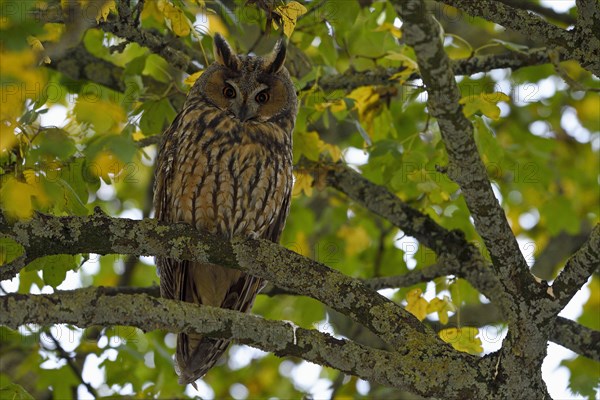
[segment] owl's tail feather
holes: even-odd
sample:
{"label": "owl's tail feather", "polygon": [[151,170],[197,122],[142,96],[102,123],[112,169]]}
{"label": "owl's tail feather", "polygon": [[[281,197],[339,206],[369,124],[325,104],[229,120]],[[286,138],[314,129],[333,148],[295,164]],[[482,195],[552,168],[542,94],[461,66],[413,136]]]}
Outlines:
{"label": "owl's tail feather", "polygon": [[179,376],[179,384],[186,384],[190,383],[195,386],[194,382],[206,374],[209,369],[213,367],[227,348],[230,342],[229,340],[221,339],[215,339],[195,334],[178,334],[176,357],[176,371]]}

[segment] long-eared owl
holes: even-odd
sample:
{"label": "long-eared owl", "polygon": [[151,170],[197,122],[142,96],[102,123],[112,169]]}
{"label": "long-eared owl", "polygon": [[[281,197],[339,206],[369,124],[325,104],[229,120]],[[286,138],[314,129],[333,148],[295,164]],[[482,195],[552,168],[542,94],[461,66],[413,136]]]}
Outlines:
{"label": "long-eared owl", "polygon": [[[206,69],[190,90],[183,109],[165,132],[157,161],[154,191],[154,207],[157,220],[168,222],[187,222],[199,229],[230,239],[235,236],[262,238],[278,242],[289,211],[292,186],[292,136],[297,110],[297,96],[288,72],[284,66],[286,47],[284,41],[279,40],[271,54],[265,57],[237,55],[219,34],[214,37],[215,62]],[[264,282],[256,277],[217,265],[157,257],[161,295],[166,298],[248,312]],[[212,367],[229,345],[229,340],[211,338],[196,334],[178,334],[175,364],[182,384],[193,383]]]}

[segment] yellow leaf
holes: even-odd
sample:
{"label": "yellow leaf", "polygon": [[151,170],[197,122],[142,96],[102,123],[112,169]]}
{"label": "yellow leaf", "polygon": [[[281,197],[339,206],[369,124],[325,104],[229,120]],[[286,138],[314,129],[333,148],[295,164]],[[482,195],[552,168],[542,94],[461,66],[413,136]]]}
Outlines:
{"label": "yellow leaf", "polygon": [[328,153],[332,160],[332,161],[336,162],[341,159],[341,151],[338,146],[326,143],[322,140],[320,138],[317,132],[312,131],[310,132],[294,132],[294,164],[299,160],[301,156],[304,156],[310,160],[318,161],[323,153]]}
{"label": "yellow leaf", "polygon": [[96,18],[96,20],[97,24],[100,20],[107,21],[107,18],[110,12],[112,11],[116,13],[117,11],[116,7],[115,0],[109,0],[102,3],[101,2],[102,5],[98,11]]}
{"label": "yellow leaf", "polygon": [[292,193],[292,196],[299,196],[303,191],[305,195],[309,197],[312,195],[313,178],[311,175],[304,172],[294,172],[295,180]]}
{"label": "yellow leaf", "polygon": [[7,216],[12,219],[26,219],[31,217],[34,211],[32,198],[36,197],[43,202],[47,202],[47,197],[41,185],[31,177],[32,184],[21,182],[12,177],[4,177],[5,180],[0,191],[0,203]]}
{"label": "yellow leaf", "polygon": [[412,314],[421,321],[425,318],[427,314],[427,310],[428,302],[422,296],[422,289],[416,288],[408,292],[406,297],[407,303],[406,310]]}
{"label": "yellow leaf", "polygon": [[141,131],[137,130],[132,134],[132,138],[134,141],[138,141],[141,140],[145,138],[145,136]]}
{"label": "yellow leaf", "polygon": [[384,58],[388,59],[401,62],[401,66],[406,67],[402,70],[392,75],[389,79],[393,81],[398,81],[402,83],[407,79],[414,73],[418,71],[418,64],[413,59],[408,56],[403,52],[397,52],[389,51],[387,56]]}
{"label": "yellow leaf", "polygon": [[162,12],[158,8],[158,2],[154,1],[146,1],[144,5],[141,15],[142,22],[147,20],[151,18],[155,20],[161,24],[164,20],[164,16]]}
{"label": "yellow leaf", "polygon": [[341,158],[342,157],[342,153],[341,149],[337,146],[332,144],[326,143],[324,143],[322,147],[323,151],[327,152],[330,156],[332,161],[334,162],[338,162]]}
{"label": "yellow leaf", "polygon": [[354,227],[344,225],[337,231],[337,236],[343,239],[346,244],[345,249],[345,253],[347,257],[353,256],[360,253],[365,250],[370,246],[370,239],[368,234],[364,228],[360,226]]}
{"label": "yellow leaf", "polygon": [[389,32],[396,38],[401,38],[402,34],[401,30],[393,25],[394,24],[387,22],[385,22],[373,31],[378,32]]}
{"label": "yellow leaf", "polygon": [[372,137],[374,133],[373,130],[373,121],[379,112],[382,106],[382,102],[380,100],[380,95],[373,86],[363,86],[352,91],[347,97],[355,101],[354,107],[353,109],[357,110],[359,119],[362,125],[366,127],[367,134]]}
{"label": "yellow leaf", "polygon": [[226,26],[218,15],[213,14],[209,14],[207,15],[208,19],[208,24],[210,32],[213,34],[219,33],[226,37],[229,35],[229,31]]}
{"label": "yellow leaf", "polygon": [[185,15],[182,10],[181,10],[165,0],[159,0],[157,7],[158,7],[158,10],[162,12],[166,18],[170,21],[171,29],[177,36],[185,36],[189,35],[190,31],[190,27],[191,23]]}
{"label": "yellow leaf", "polygon": [[480,354],[483,350],[481,340],[477,337],[479,333],[478,329],[474,327],[464,327],[462,328],[449,328],[441,330],[439,333],[440,338],[451,345],[457,350],[473,354]]}
{"label": "yellow leaf", "polygon": [[118,175],[121,171],[123,166],[122,164],[115,155],[108,151],[103,151],[98,153],[89,167],[90,172],[95,176],[102,178],[106,182],[110,182],[111,178],[109,174],[111,174],[114,176]]}
{"label": "yellow leaf", "polygon": [[459,103],[463,105],[463,113],[466,117],[470,117],[479,111],[484,115],[494,120],[498,120],[500,116],[500,109],[496,104],[501,101],[507,102],[511,100],[506,94],[499,92],[495,92],[491,93],[481,93],[478,95],[472,95],[461,98]]}
{"label": "yellow leaf", "polygon": [[14,131],[14,127],[16,126],[16,121],[7,119],[0,122],[0,153],[1,153],[10,149],[16,144],[18,143],[18,139]]}
{"label": "yellow leaf", "polygon": [[43,42],[48,41],[55,42],[59,41],[61,37],[65,30],[65,25],[61,23],[45,23],[44,26],[44,33],[38,35],[38,39]]}
{"label": "yellow leaf", "polygon": [[[40,40],[34,36],[28,36],[27,39],[28,44],[29,44],[34,51],[39,54],[44,52],[45,50]],[[42,60],[45,64],[50,64],[51,62],[50,58],[48,56],[44,56]]]}
{"label": "yellow leaf", "polygon": [[201,76],[204,71],[204,70],[200,71],[199,71],[190,75],[184,80],[184,84],[185,84],[191,87],[192,86],[193,86],[197,79]]}
{"label": "yellow leaf", "polygon": [[[301,4],[295,1],[292,1],[286,5],[278,6],[273,11],[281,16],[281,22],[283,25],[283,31],[286,36],[290,37],[294,30],[297,22],[297,18],[307,12],[307,9]],[[278,29],[277,23],[273,20],[273,26]]]}
{"label": "yellow leaf", "polygon": [[447,295],[443,299],[435,298],[430,301],[427,307],[427,314],[437,312],[439,320],[444,325],[448,323],[448,312],[455,312],[456,308]]}
{"label": "yellow leaf", "polygon": [[[23,110],[24,104],[27,99],[37,99],[40,93],[45,87],[46,80],[45,75],[40,68],[37,67],[38,57],[36,52],[30,48],[17,52],[0,52],[0,70],[2,74],[3,85],[2,86],[2,104],[0,108],[0,120],[5,120],[19,117]],[[6,79],[9,77],[13,79]]]}
{"label": "yellow leaf", "polygon": [[346,109],[346,103],[341,99],[340,99],[329,102],[320,103],[315,105],[315,109],[322,112],[326,109],[330,109],[331,112],[338,112],[342,111]]}

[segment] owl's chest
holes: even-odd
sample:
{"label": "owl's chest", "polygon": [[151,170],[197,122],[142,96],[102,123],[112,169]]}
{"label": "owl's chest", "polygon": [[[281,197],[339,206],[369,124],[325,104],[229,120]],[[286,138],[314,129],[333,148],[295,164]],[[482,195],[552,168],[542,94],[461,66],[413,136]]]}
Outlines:
{"label": "owl's chest", "polygon": [[194,224],[197,228],[228,236],[255,234],[260,235],[272,224],[278,213],[285,196],[289,196],[292,183],[292,167],[290,157],[276,153],[262,145],[254,143],[217,143],[203,147],[201,142],[192,149],[188,148],[184,156],[179,157],[181,165],[174,177],[172,188],[173,210],[177,220]]}

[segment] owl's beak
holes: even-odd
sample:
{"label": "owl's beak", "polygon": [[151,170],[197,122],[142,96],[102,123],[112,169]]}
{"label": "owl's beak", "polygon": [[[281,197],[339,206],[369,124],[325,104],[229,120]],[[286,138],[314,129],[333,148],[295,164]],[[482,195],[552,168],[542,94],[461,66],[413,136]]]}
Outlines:
{"label": "owl's beak", "polygon": [[246,103],[243,103],[239,109],[237,113],[237,117],[241,122],[245,122],[249,120],[254,118],[254,113],[247,107]]}

